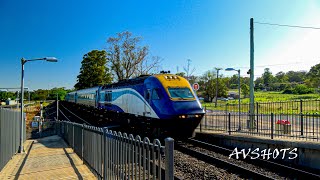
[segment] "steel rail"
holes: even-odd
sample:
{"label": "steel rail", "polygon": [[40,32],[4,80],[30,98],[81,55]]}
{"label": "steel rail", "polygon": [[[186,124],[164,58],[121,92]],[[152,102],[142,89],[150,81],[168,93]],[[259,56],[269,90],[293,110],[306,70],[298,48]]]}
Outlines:
{"label": "steel rail", "polygon": [[[299,169],[288,166],[271,161],[266,160],[262,159],[253,159],[249,158],[252,156],[248,155],[246,156],[250,157],[245,159],[240,159],[240,161],[243,161],[264,168],[270,169],[272,172],[282,174],[288,174],[291,176],[300,177],[304,177],[313,179],[315,178],[320,179],[320,175],[309,172]],[[232,150],[205,142],[201,141],[192,138],[188,138],[187,142],[209,150],[213,150],[224,155],[228,155],[234,150]]]}
{"label": "steel rail", "polygon": [[184,147],[179,144],[180,143],[176,143],[175,146],[175,150],[177,150],[185,154],[187,154],[198,159],[210,164],[215,165],[219,165],[217,166],[224,168],[222,169],[227,169],[227,171],[240,175],[240,177],[250,178],[259,179],[274,179],[272,178],[262,174],[238,165],[219,158],[208,155],[205,153],[190,149],[191,148]]}
{"label": "steel rail", "polygon": [[90,125],[92,124],[88,122],[75,114],[61,104],[59,105],[61,106],[74,116],[81,120],[82,121]]}

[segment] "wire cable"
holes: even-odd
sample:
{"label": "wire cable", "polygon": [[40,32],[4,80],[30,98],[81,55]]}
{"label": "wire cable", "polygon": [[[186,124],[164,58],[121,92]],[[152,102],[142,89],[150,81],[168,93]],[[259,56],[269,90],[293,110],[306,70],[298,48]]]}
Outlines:
{"label": "wire cable", "polygon": [[85,122],[90,125],[92,125],[86,121],[72,112],[65,107],[61,104],[59,104],[69,112],[79,119]]}
{"label": "wire cable", "polygon": [[253,23],[258,24],[266,25],[275,26],[288,27],[295,28],[310,29],[320,30],[320,29],[319,27],[307,26],[292,25],[282,24],[273,23],[261,22],[256,22],[256,21]]}
{"label": "wire cable", "polygon": [[71,122],[67,116],[59,109],[60,113],[70,122]]}

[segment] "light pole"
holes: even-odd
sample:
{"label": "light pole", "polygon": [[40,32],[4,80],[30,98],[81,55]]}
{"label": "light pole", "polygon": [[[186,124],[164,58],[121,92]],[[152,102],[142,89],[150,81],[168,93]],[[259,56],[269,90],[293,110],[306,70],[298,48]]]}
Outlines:
{"label": "light pole", "polygon": [[237,70],[233,68],[227,68],[224,70],[229,71],[237,71],[238,73],[238,91],[239,95],[238,102],[238,108],[239,114],[238,112],[239,118],[239,124],[238,131],[241,131],[240,114],[241,116],[240,107],[241,100],[240,96],[241,98],[240,85],[240,69]]}
{"label": "light pole", "polygon": [[215,107],[217,107],[217,103],[218,93],[218,80],[219,74],[219,70],[223,69],[221,68],[215,68],[217,72],[216,86],[216,92],[215,103]]}
{"label": "light pole", "polygon": [[23,113],[24,106],[23,102],[24,96],[24,65],[26,62],[33,61],[41,61],[56,62],[58,61],[57,58],[53,57],[45,57],[43,58],[31,59],[27,60],[23,58],[21,60],[21,65],[22,69],[21,74],[21,114],[20,119],[21,117],[20,132],[20,138],[19,153],[23,153],[24,152],[23,143],[23,131],[24,117],[23,119],[24,111]]}

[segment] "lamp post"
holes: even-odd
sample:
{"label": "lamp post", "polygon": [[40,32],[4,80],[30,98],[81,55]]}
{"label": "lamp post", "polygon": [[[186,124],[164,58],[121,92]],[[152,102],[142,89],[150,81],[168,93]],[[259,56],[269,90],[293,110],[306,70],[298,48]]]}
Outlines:
{"label": "lamp post", "polygon": [[239,124],[238,131],[241,131],[240,114],[241,116],[240,107],[241,100],[240,96],[241,98],[240,85],[240,69],[237,70],[233,68],[227,68],[224,70],[229,71],[237,71],[238,73],[238,91],[239,95],[238,102],[238,108],[239,114],[238,112],[239,118]]}
{"label": "lamp post", "polygon": [[217,107],[217,103],[218,93],[218,84],[219,70],[223,69],[221,68],[215,68],[217,72],[216,85],[216,90],[215,103],[215,107]]}
{"label": "lamp post", "polygon": [[24,152],[23,141],[23,128],[24,120],[23,115],[24,115],[23,111],[24,107],[23,101],[24,97],[24,65],[26,62],[33,61],[41,61],[56,62],[58,61],[57,58],[53,57],[43,57],[45,58],[29,59],[27,60],[23,58],[21,60],[21,65],[22,69],[21,74],[21,117],[20,115],[21,120],[20,129],[20,138],[19,153],[23,153]]}

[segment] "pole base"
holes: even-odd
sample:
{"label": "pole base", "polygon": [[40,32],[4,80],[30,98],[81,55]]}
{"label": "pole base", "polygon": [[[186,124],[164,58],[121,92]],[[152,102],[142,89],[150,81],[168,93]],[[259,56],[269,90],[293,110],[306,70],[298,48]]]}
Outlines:
{"label": "pole base", "polygon": [[19,146],[18,153],[24,153],[25,151],[23,147],[24,146]]}

